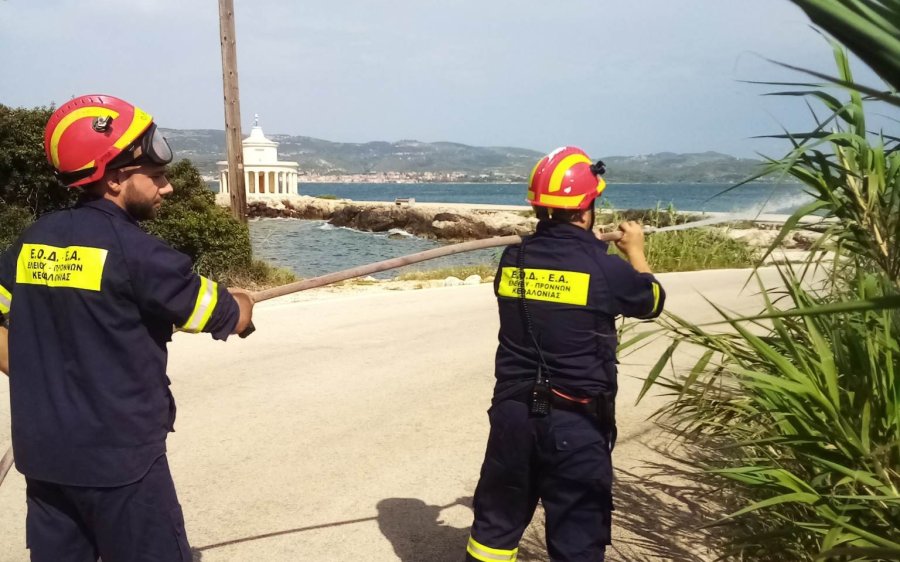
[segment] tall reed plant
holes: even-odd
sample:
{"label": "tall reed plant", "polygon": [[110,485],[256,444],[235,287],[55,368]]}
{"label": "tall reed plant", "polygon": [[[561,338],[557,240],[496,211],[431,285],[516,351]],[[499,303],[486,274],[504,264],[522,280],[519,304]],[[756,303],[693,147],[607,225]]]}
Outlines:
{"label": "tall reed plant", "polygon": [[[812,290],[790,266],[779,266],[783,291],[767,292],[760,282],[767,318],[743,319],[717,308],[729,331],[718,331],[672,314],[659,321],[672,341],[649,376],[643,392],[655,384],[669,392],[673,400],[658,413],[679,437],[691,444],[690,450],[704,453],[705,462],[696,466],[701,473],[717,476],[734,490],[744,504],[722,520],[733,540],[731,550],[722,554],[745,560],[812,560],[819,554],[849,548],[850,557],[835,560],[900,559],[900,383],[897,376],[900,371],[900,312],[896,308],[860,310],[825,314],[805,314],[845,300],[852,295]],[[854,296],[865,303],[897,292],[879,276],[857,270]],[[686,370],[666,371],[675,350],[689,343],[702,351]],[[623,344],[626,348],[639,342],[640,336]]]}
{"label": "tall reed plant", "polygon": [[[656,384],[673,398],[657,415],[693,450],[706,452],[696,466],[700,475],[712,476],[733,493],[740,505],[720,520],[732,543],[722,558],[749,560],[900,560],[900,283],[900,160],[895,137],[866,130],[865,97],[850,88],[843,99],[824,88],[797,84],[798,90],[781,92],[777,95],[804,97],[820,104],[826,111],[810,133],[780,135],[793,145],[786,157],[769,161],[765,174],[789,175],[801,181],[814,201],[790,217],[770,251],[809,213],[823,215],[823,237],[817,242],[806,267],[778,266],[783,289],[771,292],[758,281],[765,308],[754,318],[740,318],[717,306],[724,330],[669,314],[659,321],[664,336],[672,340],[647,378],[641,397]],[[854,83],[845,51],[835,45],[835,58],[841,83]],[[671,368],[676,350],[683,346],[699,351],[686,369]],[[624,351],[652,336],[646,333],[622,341]]]}
{"label": "tall reed plant", "polygon": [[850,86],[856,90],[895,105],[900,105],[900,98],[895,95],[900,86],[900,3],[896,0],[790,0],[804,11],[813,23],[836,39],[849,49],[878,74],[892,90],[888,90],[860,84],[842,77],[832,77],[808,69],[796,68],[802,72],[840,84]]}

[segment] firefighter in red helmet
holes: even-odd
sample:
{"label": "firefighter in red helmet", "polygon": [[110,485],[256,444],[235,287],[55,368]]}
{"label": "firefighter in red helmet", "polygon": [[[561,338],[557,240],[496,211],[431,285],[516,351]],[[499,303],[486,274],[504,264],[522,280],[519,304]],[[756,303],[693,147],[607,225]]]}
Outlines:
{"label": "firefighter in red helmet", "polygon": [[174,328],[190,332],[206,332],[220,340],[250,330],[253,302],[247,291],[228,289],[193,272],[190,259],[138,227],[138,221],[155,217],[164,197],[173,192],[164,172],[174,155],[149,114],[129,103],[106,94],[77,97],[55,111],[47,124],[44,140],[46,155],[64,185],[82,190],[76,206],[40,217],[0,258],[0,319],[9,325],[8,369],[15,464],[27,482],[27,543],[33,561],[167,561],[191,559],[180,508],[165,454],[167,433],[173,430],[175,407],[166,373],[167,349]]}
{"label": "firefighter in red helmet", "polygon": [[623,316],[651,319],[661,313],[666,294],[646,263],[642,227],[633,221],[619,225],[624,237],[616,245],[631,263],[608,253],[607,243],[598,240],[593,231],[595,201],[605,187],[603,162],[593,163],[581,149],[563,146],[541,159],[531,174],[527,197],[540,221],[534,234],[504,251],[494,280],[500,315],[499,343],[495,363],[496,384],[489,416],[491,427],[484,461],[474,498],[474,518],[465,559],[483,562],[516,561],[520,540],[540,499],[545,510],[547,548],[552,561],[603,561],[610,539],[612,503],[612,474],[611,453],[615,442],[616,344],[615,318]]}

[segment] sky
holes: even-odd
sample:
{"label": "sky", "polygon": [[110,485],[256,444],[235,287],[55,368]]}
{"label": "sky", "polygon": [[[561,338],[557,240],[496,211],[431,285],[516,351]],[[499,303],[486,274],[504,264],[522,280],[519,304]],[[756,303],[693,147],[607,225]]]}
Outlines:
{"label": "sky", "polygon": [[[560,145],[579,145],[594,157],[671,152],[717,151],[741,157],[780,156],[788,149],[784,142],[753,138],[782,130],[807,130],[812,120],[801,101],[761,95],[779,88],[749,84],[745,81],[805,81],[809,79],[771,64],[772,59],[833,74],[831,47],[811,26],[806,16],[788,0],[543,0],[305,0],[234,0],[243,131],[246,136],[257,112],[266,134],[304,135],[339,142],[419,140],[456,142],[478,146],[514,146],[547,152]],[[61,103],[80,94],[105,93],[124,98],[151,113],[161,127],[224,129],[218,2],[207,0],[0,0],[0,104],[29,107]],[[858,64],[860,82],[878,84],[876,77]]]}

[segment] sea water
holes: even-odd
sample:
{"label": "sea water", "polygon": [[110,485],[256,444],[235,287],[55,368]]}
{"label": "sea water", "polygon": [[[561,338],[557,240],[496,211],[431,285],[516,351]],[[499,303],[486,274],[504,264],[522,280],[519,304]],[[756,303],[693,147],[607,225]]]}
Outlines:
{"label": "sea water", "polygon": [[[808,200],[798,184],[754,183],[731,189],[731,184],[682,183],[678,184],[611,184],[602,195],[601,201],[616,209],[642,209],[673,205],[678,211],[747,213],[756,210],[767,213],[789,213]],[[497,184],[483,183],[461,184],[432,183],[424,184],[393,184],[301,183],[298,190],[305,195],[332,195],[342,198],[364,201],[393,201],[397,198],[415,197],[416,201],[427,202],[527,205],[525,184]]]}
{"label": "sea water", "polygon": [[[291,270],[301,277],[310,277],[438,247],[441,243],[412,236],[400,231],[388,233],[368,233],[330,225],[323,221],[288,219],[257,219],[250,222],[251,240],[255,257]],[[619,209],[636,208],[641,209],[672,206],[680,211],[703,212],[728,212],[743,216],[761,213],[790,213],[810,199],[797,185],[780,185],[757,183],[729,190],[726,184],[616,184],[609,187],[600,199],[607,205]],[[349,199],[371,201],[391,201],[400,197],[414,197],[416,201],[429,202],[524,205],[525,184],[348,184],[320,183],[299,185],[299,193],[306,195],[330,195]],[[489,249],[445,257],[405,267],[404,271],[415,269],[435,269],[458,265],[482,263],[496,263],[500,249]],[[391,278],[399,274],[399,269],[374,275],[378,278]]]}
{"label": "sea water", "polygon": [[[435,241],[420,238],[398,231],[390,233],[371,233],[358,231],[344,227],[335,227],[322,220],[274,219],[255,219],[250,221],[251,240],[255,258],[264,260],[273,265],[291,270],[301,277],[307,278],[435,248],[442,244]],[[381,279],[393,278],[403,271],[436,269],[458,265],[496,263],[501,249],[481,250],[440,258],[373,275]]]}

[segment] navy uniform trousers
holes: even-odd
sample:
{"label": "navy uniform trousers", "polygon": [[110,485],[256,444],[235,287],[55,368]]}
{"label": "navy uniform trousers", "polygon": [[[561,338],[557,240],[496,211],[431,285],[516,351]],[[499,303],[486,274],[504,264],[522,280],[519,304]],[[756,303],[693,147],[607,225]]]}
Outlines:
{"label": "navy uniform trousers", "polygon": [[596,562],[604,560],[606,545],[610,544],[612,499],[611,435],[594,419],[581,413],[554,409],[545,417],[529,417],[528,404],[515,400],[503,400],[494,404],[489,411],[491,429],[479,483],[474,496],[475,517],[467,549],[467,560],[481,562],[516,561],[519,542],[532,517],[539,498],[542,503],[546,518],[546,543],[551,560],[555,562]]}
{"label": "navy uniform trousers", "polygon": [[164,454],[156,460],[142,479],[129,485],[117,487],[83,487],[62,485],[26,478],[27,490],[26,540],[33,562],[96,562],[101,556],[103,562],[191,562],[191,554],[185,532],[182,511],[177,499],[167,460]]}

